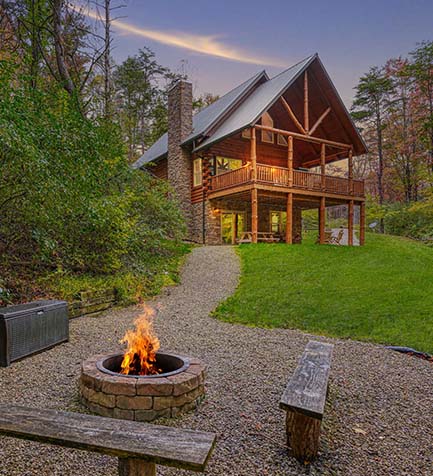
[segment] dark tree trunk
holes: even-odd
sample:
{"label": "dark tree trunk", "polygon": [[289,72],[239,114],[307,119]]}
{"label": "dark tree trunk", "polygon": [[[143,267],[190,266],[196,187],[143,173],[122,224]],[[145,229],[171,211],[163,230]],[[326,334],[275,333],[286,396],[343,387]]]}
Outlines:
{"label": "dark tree trunk", "polygon": [[110,27],[111,23],[110,14],[110,6],[111,0],[105,0],[105,38],[104,61],[104,114],[106,118],[111,117],[111,80],[110,76],[111,72],[110,62],[111,42],[111,36]]}
{"label": "dark tree trunk", "polygon": [[53,35],[57,68],[62,85],[69,95],[75,96],[76,92],[75,86],[72,80],[66,65],[64,53],[62,29],[62,12],[64,4],[64,0],[52,0],[53,22]]}
{"label": "dark tree trunk", "polygon": [[[378,169],[377,176],[378,192],[379,204],[383,206],[384,198],[383,180],[384,166],[383,147],[382,124],[381,117],[379,109],[377,109],[376,116],[376,123],[378,143]],[[384,221],[382,217],[380,220],[380,232],[384,234]]]}

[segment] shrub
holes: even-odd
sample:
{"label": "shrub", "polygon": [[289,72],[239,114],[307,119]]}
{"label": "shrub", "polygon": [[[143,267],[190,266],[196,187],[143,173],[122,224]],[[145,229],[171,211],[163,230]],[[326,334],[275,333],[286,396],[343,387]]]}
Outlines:
{"label": "shrub", "polygon": [[0,252],[3,270],[17,263],[26,263],[33,269],[37,266],[39,274],[56,271],[61,274],[120,275],[126,276],[130,273],[142,276],[153,272],[149,263],[163,259],[169,259],[176,254],[170,240],[179,241],[184,233],[183,219],[176,203],[168,198],[170,191],[168,185],[140,171],[132,170],[127,162],[125,149],[118,126],[108,121],[83,117],[77,109],[76,104],[61,88],[51,85],[49,91],[33,90],[26,86],[27,82],[17,80],[17,73],[9,63],[0,61]]}

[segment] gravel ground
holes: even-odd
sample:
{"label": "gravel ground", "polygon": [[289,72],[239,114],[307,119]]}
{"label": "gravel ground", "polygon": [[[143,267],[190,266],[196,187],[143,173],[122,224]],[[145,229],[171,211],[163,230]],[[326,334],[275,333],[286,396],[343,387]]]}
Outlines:
{"label": "gravel ground", "polygon": [[[203,359],[209,366],[206,400],[195,413],[160,423],[217,432],[218,444],[205,474],[230,476],[277,475],[433,475],[433,399],[432,384],[433,368],[430,363],[382,349],[378,346],[358,342],[319,338],[335,344],[328,406],[323,428],[320,457],[312,466],[305,467],[288,457],[285,449],[284,414],[278,408],[279,398],[305,345],[312,336],[293,330],[252,328],[220,322],[207,316],[218,303],[234,291],[239,276],[239,264],[232,247],[205,247],[194,249],[183,269],[181,285],[167,289],[157,301],[161,308],[155,324],[164,349],[185,353]],[[0,370],[0,401],[39,407],[84,411],[78,402],[77,383],[81,361],[90,355],[119,349],[118,341],[139,311],[138,307],[108,311],[96,318],[84,317],[72,321],[70,342]],[[117,475],[116,460],[89,453],[64,449],[8,438],[0,438],[0,475],[62,475]],[[159,468],[158,474],[167,476],[195,474],[168,468]]]}

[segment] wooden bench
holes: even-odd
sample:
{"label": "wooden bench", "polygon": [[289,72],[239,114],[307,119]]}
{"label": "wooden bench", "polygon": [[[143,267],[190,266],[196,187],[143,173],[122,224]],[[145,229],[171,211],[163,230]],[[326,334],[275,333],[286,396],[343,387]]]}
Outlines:
{"label": "wooden bench", "polygon": [[105,454],[119,458],[118,470],[120,476],[156,476],[156,464],[203,472],[215,444],[216,436],[212,433],[181,429],[77,413],[6,405],[0,405],[0,434],[18,438]]}
{"label": "wooden bench", "polygon": [[290,379],[280,401],[280,407],[286,411],[286,423],[287,443],[293,455],[299,460],[303,462],[312,460],[318,454],[321,421],[323,417],[327,393],[333,345],[314,341],[309,341],[294,373]]}

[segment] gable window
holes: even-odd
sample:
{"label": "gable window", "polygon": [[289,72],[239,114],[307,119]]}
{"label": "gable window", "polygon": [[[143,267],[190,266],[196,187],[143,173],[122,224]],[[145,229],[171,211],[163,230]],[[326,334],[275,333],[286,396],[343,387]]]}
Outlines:
{"label": "gable window", "polygon": [[277,134],[277,143],[278,145],[287,146],[288,144],[287,139],[284,135],[280,134]]}
{"label": "gable window", "polygon": [[[274,143],[274,133],[269,131],[262,130],[261,133],[261,138],[262,142],[273,143]],[[261,122],[263,126],[271,127],[274,127],[274,123],[272,118],[268,112],[266,112],[262,115]]]}
{"label": "gable window", "polygon": [[249,128],[247,128],[243,130],[241,136],[243,137],[241,138],[250,139],[251,137],[251,129]]}
{"label": "gable window", "polygon": [[242,160],[240,159],[236,159],[218,156],[217,156],[215,160],[215,168],[214,173],[217,175],[221,174],[225,172],[238,169],[242,167]]}
{"label": "gable window", "polygon": [[203,179],[202,168],[202,160],[203,159],[199,158],[193,161],[193,187],[201,186],[202,184]]}

